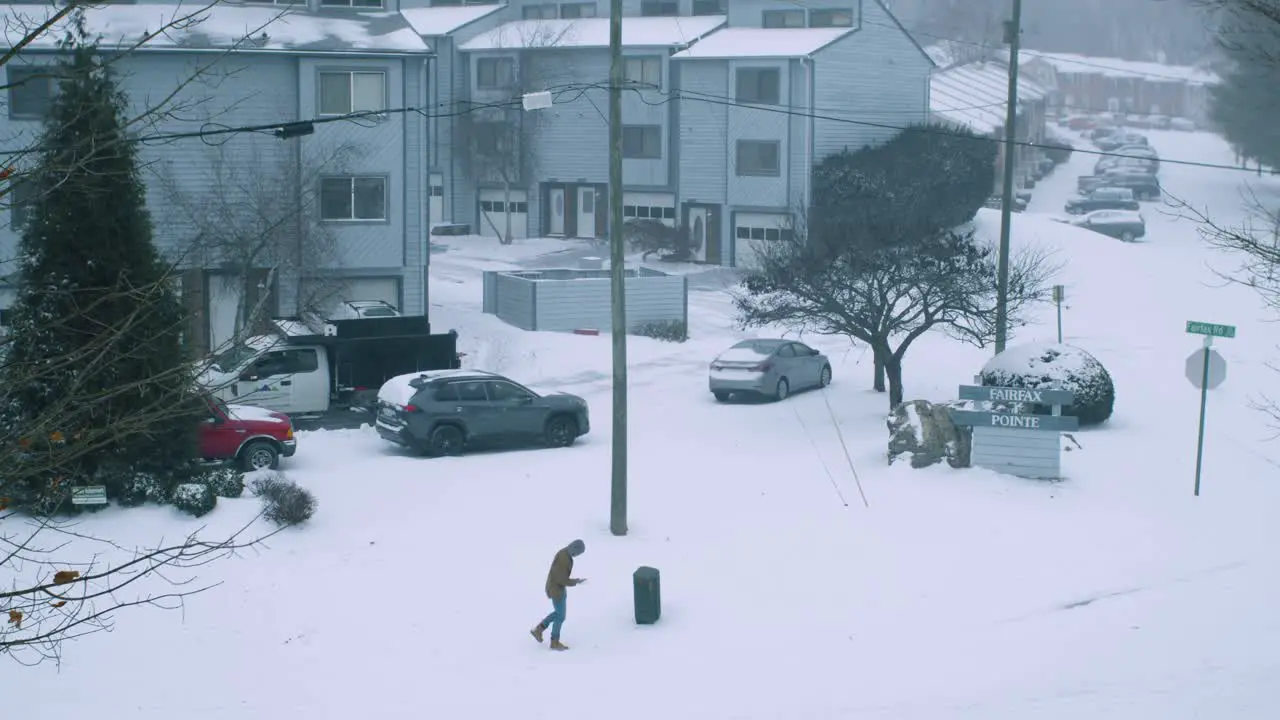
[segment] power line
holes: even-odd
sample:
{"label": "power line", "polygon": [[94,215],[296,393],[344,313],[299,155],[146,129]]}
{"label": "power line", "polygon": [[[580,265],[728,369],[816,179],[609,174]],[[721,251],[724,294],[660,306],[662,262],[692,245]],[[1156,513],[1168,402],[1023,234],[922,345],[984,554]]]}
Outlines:
{"label": "power line", "polygon": [[[516,97],[508,100],[488,103],[456,101],[435,106],[457,105],[459,109],[446,112],[434,112],[428,106],[414,106],[357,112],[295,121],[209,128],[183,132],[158,133],[150,135],[125,137],[120,141],[144,144],[164,143],[185,139],[207,139],[236,134],[271,133],[283,128],[378,119],[391,115],[416,114],[426,118],[448,118],[466,115],[470,113],[522,107],[522,98]],[[665,90],[657,86],[630,81],[623,89],[633,91],[641,101],[651,106],[658,106],[677,101],[687,101],[747,109],[766,113],[820,120],[900,132],[914,126],[837,116],[834,110],[826,112],[807,111],[779,106],[760,105],[739,101],[732,97],[689,90]],[[565,83],[549,87],[544,91],[553,93],[553,106],[568,105],[593,90],[609,90],[610,84],[606,82]],[[1257,170],[1225,164],[1161,157],[1159,163],[1253,173]],[[953,137],[961,137],[994,143],[1003,143],[1004,139],[971,135],[959,130],[951,131],[936,127],[913,127],[918,131]],[[1073,152],[1094,156],[1124,159],[1150,159],[1144,156],[1074,147]],[[1052,142],[1024,141],[1014,141],[1015,146],[1043,150],[1060,150],[1061,146]],[[42,147],[0,151],[0,157],[10,157],[41,152]],[[646,94],[657,94],[665,99],[654,102]]]}

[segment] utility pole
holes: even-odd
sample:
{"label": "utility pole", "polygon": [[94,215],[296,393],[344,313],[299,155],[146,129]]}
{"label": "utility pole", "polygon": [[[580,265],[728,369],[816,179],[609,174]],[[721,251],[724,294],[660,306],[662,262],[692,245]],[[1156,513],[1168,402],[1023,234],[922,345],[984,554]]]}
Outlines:
{"label": "utility pole", "polygon": [[1017,91],[1019,67],[1018,59],[1020,44],[1022,1],[1013,0],[1012,19],[1005,24],[1005,42],[1009,45],[1008,92],[1005,127],[1000,239],[999,237],[995,350],[997,354],[1005,350],[1008,334],[1008,296],[1011,217],[1014,200],[1014,179],[1018,98]]}
{"label": "utility pole", "polygon": [[609,212],[611,299],[612,384],[613,388],[610,530],[614,536],[624,536],[627,532],[628,447],[627,426],[627,331],[625,307],[625,246],[623,206],[623,124],[621,94],[625,76],[622,49],[623,0],[610,0],[610,49],[611,59],[609,93]]}

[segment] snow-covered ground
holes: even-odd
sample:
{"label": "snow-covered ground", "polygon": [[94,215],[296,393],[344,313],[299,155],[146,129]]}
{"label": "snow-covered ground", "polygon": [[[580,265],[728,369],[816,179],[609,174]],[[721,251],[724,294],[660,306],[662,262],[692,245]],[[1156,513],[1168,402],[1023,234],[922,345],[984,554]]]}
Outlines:
{"label": "snow-covered ground", "polygon": [[[258,718],[615,718],[1133,720],[1280,718],[1280,596],[1277,446],[1250,398],[1276,385],[1274,335],[1254,294],[1219,282],[1212,268],[1231,269],[1235,260],[1207,252],[1193,223],[1147,205],[1147,242],[1126,244],[1049,220],[1095,160],[1079,153],[1036,189],[1030,212],[1015,216],[1014,244],[1056,248],[1067,290],[1065,339],[1095,353],[1117,381],[1117,412],[1104,428],[1077,434],[1083,448],[1065,455],[1066,482],[1036,483],[982,471],[885,466],[887,398],[870,391],[870,355],[838,338],[804,338],[833,357],[836,382],[824,393],[804,393],[780,404],[715,404],[706,388],[706,360],[738,337],[721,273],[690,298],[691,340],[683,344],[631,339],[630,534],[609,535],[609,338],[521,332],[480,313],[479,269],[525,263],[543,250],[575,250],[556,240],[450,249],[433,255],[432,322],[459,330],[468,362],[543,387],[579,393],[591,402],[594,430],[572,449],[503,452],[429,461],[396,451],[368,430],[304,433],[286,472],[318,494],[321,510],[307,526],[276,537],[265,553],[217,563],[202,574],[224,584],[190,600],[183,613],[143,610],[120,615],[117,631],[74,642],[60,668],[2,669],[5,709],[15,717]],[[1192,498],[1198,395],[1183,376],[1185,356],[1200,345],[1183,331],[1187,319],[1239,325],[1239,336],[1217,344],[1229,364],[1228,381],[1210,396],[1203,496]],[[209,533],[234,527],[257,508],[249,499],[227,502],[198,522],[164,508],[102,512],[82,527],[140,545],[210,524]],[[990,354],[938,336],[923,338],[906,358],[907,398],[950,399]],[[1166,163],[1161,178],[1170,193],[1227,221],[1240,216],[1242,181],[1276,192],[1270,178]],[[532,642],[527,630],[549,610],[541,589],[553,551],[579,536],[588,544],[574,571],[591,582],[570,591],[563,655]],[[630,574],[641,564],[662,570],[663,618],[656,626],[637,627],[632,618]],[[1152,142],[1166,158],[1230,163],[1226,144],[1208,135],[1152,132]],[[1017,341],[1054,339],[1053,309],[1046,306]],[[983,210],[978,227],[994,236],[999,214]],[[840,448],[839,424],[869,508]]]}

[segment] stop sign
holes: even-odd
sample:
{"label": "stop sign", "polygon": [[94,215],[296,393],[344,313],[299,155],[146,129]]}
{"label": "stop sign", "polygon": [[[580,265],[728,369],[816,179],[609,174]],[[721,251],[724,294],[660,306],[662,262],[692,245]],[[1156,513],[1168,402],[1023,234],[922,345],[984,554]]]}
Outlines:
{"label": "stop sign", "polygon": [[[1197,388],[1215,389],[1225,381],[1227,370],[1225,359],[1215,350],[1209,348],[1207,353],[1203,349],[1197,350],[1186,358],[1186,374],[1189,381]],[[1205,379],[1205,363],[1206,353],[1209,359],[1207,385],[1202,385]]]}

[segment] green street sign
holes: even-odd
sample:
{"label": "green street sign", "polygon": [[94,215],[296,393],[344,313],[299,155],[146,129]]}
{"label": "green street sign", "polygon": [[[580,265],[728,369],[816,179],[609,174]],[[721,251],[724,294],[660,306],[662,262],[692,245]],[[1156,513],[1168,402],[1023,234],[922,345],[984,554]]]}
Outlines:
{"label": "green street sign", "polygon": [[1188,321],[1186,325],[1186,332],[1189,334],[1195,334],[1213,337],[1234,338],[1236,334],[1236,326],[1218,324],[1192,321]]}

